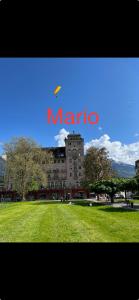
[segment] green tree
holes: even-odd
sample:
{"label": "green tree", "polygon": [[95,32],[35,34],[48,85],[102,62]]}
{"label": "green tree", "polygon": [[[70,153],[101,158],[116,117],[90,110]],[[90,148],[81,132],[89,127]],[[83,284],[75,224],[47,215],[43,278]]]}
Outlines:
{"label": "green tree", "polygon": [[84,171],[85,175],[84,182],[84,186],[89,186],[89,183],[94,182],[105,179],[108,179],[116,176],[116,174],[113,170],[112,168],[111,161],[108,157],[108,153],[104,147],[100,149],[94,147],[90,147],[87,151],[84,160]]}
{"label": "green tree", "polygon": [[114,200],[114,196],[117,192],[124,191],[125,193],[125,198],[126,200],[126,195],[127,191],[129,191],[133,192],[137,190],[138,186],[138,184],[136,178],[128,178],[130,179],[122,178],[112,178],[108,180],[101,180],[91,184],[90,185],[91,190],[97,194],[98,195],[101,193],[105,193],[109,195],[113,204]]}
{"label": "green tree", "polygon": [[46,168],[46,164],[50,163],[51,157],[51,153],[46,153],[48,152],[42,150],[39,145],[36,144],[33,140],[28,138],[21,137],[19,138],[13,138],[10,143],[4,144],[4,150],[6,157],[5,184],[6,188],[12,185],[12,189],[18,193],[21,196],[22,200],[26,200],[26,195],[29,191],[33,190],[37,190],[41,185],[46,186],[47,184],[47,178],[45,168]]}
{"label": "green tree", "polygon": [[130,191],[133,193],[134,192],[138,190],[138,183],[136,178],[134,177],[132,178],[121,178],[119,185],[120,186],[120,190],[125,192],[125,200],[127,197],[127,192]]}
{"label": "green tree", "polygon": [[90,184],[90,187],[93,192],[94,192],[98,195],[102,193],[108,194],[110,196],[111,202],[112,204],[114,201],[114,197],[115,193],[117,193],[119,191],[120,187],[120,179],[116,178],[112,178],[112,179],[105,180],[101,180],[96,182],[92,184]]}

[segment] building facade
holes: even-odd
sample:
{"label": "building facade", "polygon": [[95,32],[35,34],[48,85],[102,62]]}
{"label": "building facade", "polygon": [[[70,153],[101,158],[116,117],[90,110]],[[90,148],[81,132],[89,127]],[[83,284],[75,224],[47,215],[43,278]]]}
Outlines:
{"label": "building facade", "polygon": [[46,170],[46,171],[48,178],[48,188],[53,189],[75,188],[79,188],[81,185],[82,180],[84,175],[83,163],[84,157],[84,139],[80,136],[82,135],[78,134],[72,133],[74,134],[69,134],[65,140],[65,147],[58,147],[42,148],[43,150],[52,152],[53,154],[53,163],[47,165]]}
{"label": "building facade", "polygon": [[139,161],[138,159],[135,163],[136,176],[137,175],[139,175]]}
{"label": "building facade", "polygon": [[[53,159],[51,163],[44,166],[47,176],[48,183],[47,184],[47,188],[42,188],[37,191],[33,191],[29,193],[28,197],[31,199],[59,199],[59,197],[65,197],[70,194],[72,196],[76,198],[80,196],[80,199],[84,195],[88,195],[83,187],[82,189],[82,181],[84,177],[84,169],[83,165],[84,157],[84,139],[78,134],[73,133],[68,135],[65,139],[65,147],[43,147],[41,150],[51,152]],[[4,193],[10,195],[11,199],[15,199],[16,195],[15,192],[10,189],[7,191],[0,188],[1,193]],[[2,177],[4,174],[6,161],[1,158],[0,163],[0,173]]]}
{"label": "building facade", "polygon": [[0,191],[4,186],[4,180],[5,166],[5,161],[1,156],[0,159]]}

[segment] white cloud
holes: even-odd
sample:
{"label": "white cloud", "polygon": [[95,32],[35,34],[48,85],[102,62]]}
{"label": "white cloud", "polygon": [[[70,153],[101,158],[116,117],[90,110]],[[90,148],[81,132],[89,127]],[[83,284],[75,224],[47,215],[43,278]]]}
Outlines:
{"label": "white cloud", "polygon": [[0,142],[0,146],[3,146],[4,143],[2,142]]}
{"label": "white cloud", "polygon": [[97,128],[99,129],[97,130],[100,130],[101,132],[102,128],[101,126]]}
{"label": "white cloud", "polygon": [[[139,142],[128,144],[123,144],[119,141],[111,141],[111,139],[108,134],[104,134],[98,139],[93,139],[90,141],[85,143],[84,148],[85,151],[92,146],[100,148],[105,147],[107,150],[110,158],[116,161],[117,162],[121,162],[134,165],[136,160],[139,159]],[[70,133],[63,128],[59,131],[58,135],[57,135],[54,137],[57,142],[58,146],[65,146],[65,142],[64,141],[65,137]]]}
{"label": "white cloud", "polygon": [[139,133],[135,133],[134,136],[137,137],[139,136]]}
{"label": "white cloud", "polygon": [[7,156],[6,155],[2,155],[2,157],[5,161],[7,158]]}
{"label": "white cloud", "polygon": [[107,149],[110,158],[118,162],[121,162],[134,165],[136,160],[139,159],[139,142],[128,144],[123,144],[119,141],[111,141],[109,136],[107,134],[103,134],[99,139],[93,139],[89,142],[85,144],[85,151],[90,147],[92,146],[97,147],[99,148],[104,147]]}
{"label": "white cloud", "polygon": [[60,130],[58,135],[57,135],[53,138],[57,141],[59,148],[61,146],[65,146],[65,141],[64,141],[68,134],[69,134],[68,130],[67,132],[64,128]]}

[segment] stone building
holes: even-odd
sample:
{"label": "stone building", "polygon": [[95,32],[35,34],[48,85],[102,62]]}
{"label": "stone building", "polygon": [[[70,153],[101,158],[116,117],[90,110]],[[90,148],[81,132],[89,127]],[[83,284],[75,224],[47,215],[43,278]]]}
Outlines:
{"label": "stone building", "polygon": [[[53,157],[53,162],[45,166],[46,174],[47,174],[48,182],[47,189],[43,187],[37,191],[33,191],[29,193],[28,197],[31,199],[54,199],[52,198],[59,199],[59,197],[65,196],[69,194],[76,198],[79,196],[81,197],[87,193],[83,187],[82,189],[82,180],[84,176],[83,162],[84,160],[84,140],[80,134],[75,134],[74,132],[68,135],[65,139],[65,147],[43,147],[41,150],[51,152]],[[2,177],[4,174],[4,167],[6,161],[1,158],[0,163],[0,170]],[[15,198],[15,194],[12,194],[11,198]],[[5,191],[5,193],[9,193],[12,191]],[[1,193],[3,193],[1,187],[0,189]]]}
{"label": "stone building", "polygon": [[52,164],[48,164],[46,170],[48,178],[48,188],[53,189],[74,188],[79,188],[84,175],[83,165],[84,155],[84,139],[80,136],[82,135],[78,134],[72,133],[74,134],[69,134],[65,140],[65,147],[59,147],[41,148],[46,151],[51,151],[53,154],[54,159]]}
{"label": "stone building", "polygon": [[2,189],[4,185],[4,180],[5,166],[5,161],[0,155],[0,189]]}
{"label": "stone building", "polygon": [[139,161],[138,159],[135,163],[136,176],[137,175],[139,175]]}

